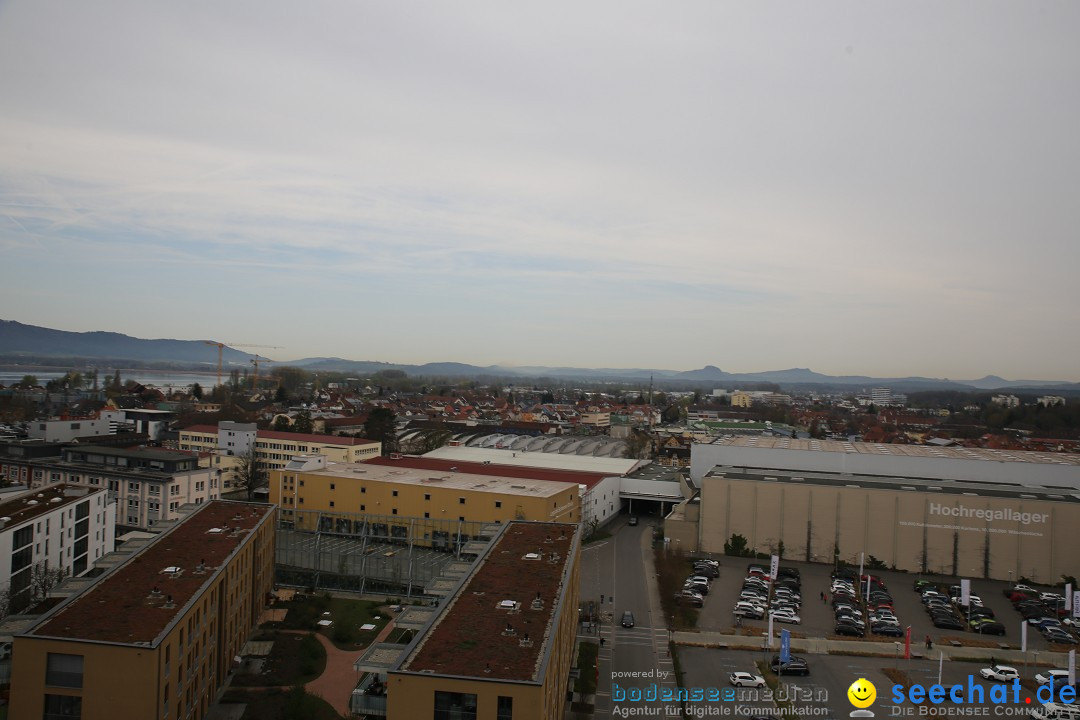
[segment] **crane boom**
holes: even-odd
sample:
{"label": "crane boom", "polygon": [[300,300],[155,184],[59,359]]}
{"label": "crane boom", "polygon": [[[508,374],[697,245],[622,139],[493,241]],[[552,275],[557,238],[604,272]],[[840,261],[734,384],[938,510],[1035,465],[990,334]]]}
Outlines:
{"label": "crane boom", "polygon": [[[202,341],[207,345],[216,346],[218,350],[217,375],[217,384],[221,386],[222,382],[223,350],[226,347],[235,348],[242,347],[272,349],[281,349],[281,346],[270,346],[253,344],[239,343],[226,343],[214,341]],[[256,383],[257,381],[257,364],[256,366]]]}

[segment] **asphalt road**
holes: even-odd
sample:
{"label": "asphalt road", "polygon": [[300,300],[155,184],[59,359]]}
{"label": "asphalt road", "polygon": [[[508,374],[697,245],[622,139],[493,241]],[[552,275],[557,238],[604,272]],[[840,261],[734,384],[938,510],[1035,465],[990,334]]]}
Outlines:
{"label": "asphalt road", "polygon": [[[644,520],[636,527],[626,526],[624,517],[612,524],[612,538],[584,547],[582,553],[581,584],[581,601],[584,606],[591,601],[599,604],[601,593],[604,597],[599,633],[604,640],[599,657],[599,677],[595,717],[610,717],[614,707],[655,707],[661,703],[630,701],[612,702],[613,683],[620,690],[630,692],[647,692],[651,687],[674,686],[673,665],[667,655],[668,630],[663,618],[654,615],[646,582],[645,552],[649,552],[652,525]],[[623,628],[620,623],[624,611],[633,613],[635,622],[634,628]],[[583,633],[588,634],[590,629],[584,628]]]}

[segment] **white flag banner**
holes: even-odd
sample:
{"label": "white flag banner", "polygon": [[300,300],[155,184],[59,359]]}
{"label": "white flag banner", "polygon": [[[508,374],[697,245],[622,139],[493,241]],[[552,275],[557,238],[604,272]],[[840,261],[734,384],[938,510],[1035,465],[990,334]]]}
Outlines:
{"label": "white flag banner", "polygon": [[1073,603],[1073,589],[1071,583],[1067,583],[1065,586],[1064,599],[1064,608],[1066,613],[1071,614]]}
{"label": "white flag banner", "polygon": [[771,610],[769,613],[767,633],[768,635],[768,646],[769,650],[773,650],[773,616]]}
{"label": "white flag banner", "polygon": [[1022,652],[1027,652],[1027,630],[1028,626],[1027,622],[1022,620],[1021,623],[1021,648]]}
{"label": "white flag banner", "polygon": [[771,556],[770,572],[770,576],[772,580],[776,580],[778,572],[780,559],[778,555],[775,554]]}
{"label": "white flag banner", "polygon": [[1075,686],[1076,682],[1076,653],[1075,649],[1070,649],[1068,657],[1068,678],[1070,686]]}
{"label": "white flag banner", "polygon": [[970,579],[961,579],[961,605],[966,607],[970,604],[971,584]]}

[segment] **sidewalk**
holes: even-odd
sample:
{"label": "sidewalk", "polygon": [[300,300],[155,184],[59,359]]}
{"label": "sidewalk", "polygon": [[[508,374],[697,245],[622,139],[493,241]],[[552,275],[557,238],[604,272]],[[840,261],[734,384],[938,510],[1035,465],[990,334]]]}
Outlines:
{"label": "sidewalk", "polygon": [[[305,685],[305,690],[310,694],[317,695],[333,706],[336,712],[345,717],[350,716],[350,701],[352,693],[360,677],[353,665],[366,649],[342,650],[336,648],[330,640],[320,633],[314,633],[325,648],[327,655],[326,667],[320,676]],[[394,628],[394,621],[392,617],[380,632],[372,644],[383,642]]]}
{"label": "sidewalk", "polygon": [[[849,641],[820,638],[793,638],[791,640],[791,651],[807,654],[853,654],[888,657],[894,657],[896,652],[896,641]],[[1025,653],[1020,650],[935,644],[932,650],[927,651],[922,643],[913,643],[911,649],[913,658],[929,657],[935,659],[942,655],[947,660],[954,658],[974,658],[1009,662],[1013,664],[1022,664],[1032,659],[1034,652]],[[674,632],[674,642],[681,646],[738,648],[758,650],[762,648],[763,636],[730,635],[714,632]],[[1041,661],[1064,667],[1068,661],[1068,653],[1041,651],[1037,653]],[[779,652],[778,637],[773,643],[774,651]]]}

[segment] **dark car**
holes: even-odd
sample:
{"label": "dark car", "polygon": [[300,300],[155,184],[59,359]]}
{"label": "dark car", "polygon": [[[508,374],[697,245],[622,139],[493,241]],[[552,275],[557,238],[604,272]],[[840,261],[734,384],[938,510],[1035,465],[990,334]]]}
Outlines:
{"label": "dark car", "polygon": [[932,581],[919,579],[914,581],[914,590],[917,592],[921,592],[927,589],[937,589],[937,584]]}
{"label": "dark car", "polygon": [[790,660],[786,663],[781,663],[779,656],[773,656],[770,666],[773,672],[777,674],[794,675],[809,675],[810,671],[805,659],[799,656],[791,656]]}
{"label": "dark car", "polygon": [[629,611],[625,611],[622,616],[621,625],[625,628],[630,628],[634,627],[635,623],[634,615]]}
{"label": "dark car", "polygon": [[852,622],[837,622],[834,628],[834,634],[857,637],[863,637],[865,632],[865,631]]}
{"label": "dark car", "polygon": [[962,620],[946,615],[942,614],[933,617],[932,620],[935,627],[944,629],[963,630],[965,626]]}
{"label": "dark car", "polygon": [[638,519],[636,516],[632,516],[629,518],[628,525],[631,526],[637,526],[638,524]]}
{"label": "dark car", "polygon": [[896,637],[900,637],[904,636],[905,632],[899,625],[885,623],[883,624],[873,624],[871,627],[871,634]]}
{"label": "dark car", "polygon": [[989,634],[1002,636],[1006,634],[1006,629],[1004,625],[995,621],[990,621],[988,622],[973,624],[972,631],[982,634]]}

